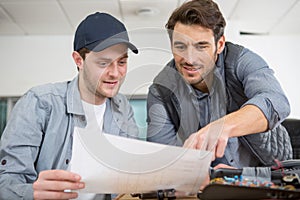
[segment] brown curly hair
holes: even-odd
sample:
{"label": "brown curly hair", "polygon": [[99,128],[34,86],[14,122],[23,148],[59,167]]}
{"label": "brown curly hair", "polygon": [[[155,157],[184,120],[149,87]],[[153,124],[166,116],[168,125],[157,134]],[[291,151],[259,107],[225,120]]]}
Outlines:
{"label": "brown curly hair", "polygon": [[172,42],[172,36],[174,28],[177,22],[187,25],[198,25],[212,30],[214,34],[215,41],[218,41],[224,33],[224,31],[226,24],[225,20],[216,3],[211,0],[193,0],[187,2],[183,4],[174,11],[170,17],[165,27],[167,28],[170,39]]}

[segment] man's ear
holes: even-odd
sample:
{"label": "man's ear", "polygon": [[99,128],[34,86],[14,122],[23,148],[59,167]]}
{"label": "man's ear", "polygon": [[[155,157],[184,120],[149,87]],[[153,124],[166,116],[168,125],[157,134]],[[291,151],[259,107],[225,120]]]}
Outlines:
{"label": "man's ear", "polygon": [[74,51],[72,54],[73,59],[78,69],[81,69],[83,66],[83,59],[77,51]]}
{"label": "man's ear", "polygon": [[217,43],[217,54],[220,54],[223,50],[225,46],[225,36],[223,36],[225,35],[221,36]]}

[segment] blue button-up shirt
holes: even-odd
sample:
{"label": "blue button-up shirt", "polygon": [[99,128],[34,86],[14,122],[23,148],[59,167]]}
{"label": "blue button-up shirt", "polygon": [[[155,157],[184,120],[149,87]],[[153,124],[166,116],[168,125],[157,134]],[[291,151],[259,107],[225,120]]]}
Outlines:
{"label": "blue button-up shirt", "polygon": [[[15,106],[2,136],[0,146],[0,199],[33,199],[33,191],[32,184],[37,178],[40,171],[54,169],[67,169],[72,156],[72,137],[74,126],[85,127],[87,123],[81,101],[80,94],[78,88],[78,76],[71,81],[46,85],[35,87],[22,96]],[[103,132],[128,137],[138,138],[138,130],[133,117],[133,111],[125,96],[119,94],[114,97],[106,101],[106,110],[104,114]]]}

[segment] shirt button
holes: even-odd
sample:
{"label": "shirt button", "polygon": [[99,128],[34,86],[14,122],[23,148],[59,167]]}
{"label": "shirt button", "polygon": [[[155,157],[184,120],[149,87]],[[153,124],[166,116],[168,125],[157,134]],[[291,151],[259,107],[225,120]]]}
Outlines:
{"label": "shirt button", "polygon": [[69,159],[66,159],[66,163],[68,166],[69,162]]}
{"label": "shirt button", "polygon": [[1,161],[2,166],[3,165],[6,165],[7,161],[5,159]]}

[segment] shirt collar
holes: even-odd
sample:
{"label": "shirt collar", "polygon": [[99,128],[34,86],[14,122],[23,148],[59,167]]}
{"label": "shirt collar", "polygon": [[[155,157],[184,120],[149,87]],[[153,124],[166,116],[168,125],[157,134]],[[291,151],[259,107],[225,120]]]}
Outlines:
{"label": "shirt collar", "polygon": [[81,102],[81,98],[79,90],[78,81],[78,74],[73,80],[69,82],[67,90],[67,112],[79,115],[84,115],[84,112],[83,107]]}

